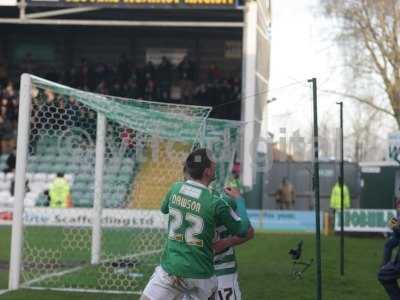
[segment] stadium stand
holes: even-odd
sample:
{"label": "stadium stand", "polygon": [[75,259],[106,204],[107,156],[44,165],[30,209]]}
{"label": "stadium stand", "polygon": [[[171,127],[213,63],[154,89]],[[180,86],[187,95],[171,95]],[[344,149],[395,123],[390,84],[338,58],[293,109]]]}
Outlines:
{"label": "stadium stand", "polygon": [[[114,64],[96,61],[95,57],[90,61],[84,58],[77,64],[65,64],[63,68],[48,67],[36,61],[34,55],[27,53],[19,66],[15,66],[17,71],[7,70],[7,61],[1,65],[2,73],[0,80],[0,171],[6,172],[5,160],[16,144],[19,99],[18,90],[18,80],[20,72],[29,72],[73,87],[98,93],[138,99],[153,100],[169,103],[176,103],[215,107],[211,115],[213,117],[233,119],[240,119],[241,83],[239,77],[225,73],[218,67],[218,63],[211,61],[206,65],[199,66],[188,55],[179,63],[173,63],[164,57],[160,64],[134,64],[127,55],[121,54]],[[60,154],[55,139],[48,138],[29,142],[34,146],[29,149],[30,156],[28,170],[30,176],[28,185],[30,190],[27,195],[26,204],[39,206],[47,204],[47,197],[44,192],[57,172],[66,173],[70,181],[74,206],[81,207],[89,207],[93,205],[94,163],[81,164],[78,158],[71,163],[71,157],[84,155],[85,151],[95,151],[91,149],[64,149]],[[134,149],[129,149],[129,153],[117,171],[106,172],[115,163],[106,160],[104,182],[104,197],[106,207],[122,207],[127,205],[136,208],[151,208],[159,205],[159,197],[170,183],[178,178],[179,174],[171,175],[171,181],[160,183],[160,191],[156,193],[157,201],[149,201],[145,207],[139,201],[153,193],[144,190],[143,188],[152,176],[146,170],[151,168],[148,163],[137,167],[129,157],[134,154]],[[37,118],[51,118],[52,109],[71,112],[70,125],[86,129],[94,125],[95,121],[88,111],[82,110],[73,99],[60,99],[49,91],[40,96],[47,103],[44,110],[39,108]],[[10,193],[11,177],[11,173],[0,173],[0,192],[0,205],[10,205],[13,199]],[[236,102],[228,108],[220,104]],[[139,176],[135,186],[131,185],[135,176]],[[170,167],[161,165],[159,167],[167,172]],[[135,203],[131,202],[133,197],[140,200]],[[41,106],[34,98],[33,105]],[[57,130],[56,125],[49,125],[55,128],[45,128]],[[40,128],[33,128],[30,130],[40,130]]]}
{"label": "stadium stand", "polygon": [[[37,147],[41,148],[40,155],[34,155],[30,158],[28,168],[28,181],[29,191],[26,196],[25,203],[26,206],[41,206],[45,205],[47,201],[45,193],[49,185],[55,177],[57,172],[65,172],[67,179],[72,187],[72,198],[75,207],[89,207],[93,206],[94,164],[83,160],[81,164],[76,160],[71,161],[71,157],[66,153],[73,153],[78,157],[80,156],[79,150],[63,148],[61,153],[54,139],[49,138],[45,138],[37,142]],[[103,190],[106,207],[123,207],[130,191],[130,186],[136,171],[132,158],[127,157],[120,162],[121,168],[115,168],[115,161],[106,161]],[[0,175],[0,206],[11,206],[13,199],[10,192],[11,183],[14,174],[1,172]],[[6,155],[0,156],[0,167],[5,167]]]}

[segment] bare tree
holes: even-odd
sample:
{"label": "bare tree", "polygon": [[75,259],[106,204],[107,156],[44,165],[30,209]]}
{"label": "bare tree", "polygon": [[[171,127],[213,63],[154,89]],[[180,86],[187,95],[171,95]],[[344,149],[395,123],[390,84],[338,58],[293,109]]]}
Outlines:
{"label": "bare tree", "polygon": [[[353,75],[351,85],[345,92],[328,91],[341,96],[347,97],[369,106],[375,110],[384,114],[392,116],[396,122],[398,128],[400,129],[400,47],[399,43],[400,5],[399,0],[321,0],[325,14],[338,21],[336,40],[344,51],[349,72]],[[371,90],[379,89],[378,96],[371,97]]]}
{"label": "bare tree", "polygon": [[383,153],[386,148],[381,146],[384,145],[385,136],[383,138],[379,129],[382,124],[382,113],[372,108],[368,108],[357,106],[349,118],[346,119],[350,122],[350,132],[344,136],[345,144],[350,146],[347,153],[351,154],[352,160],[356,161],[377,160],[383,159]]}

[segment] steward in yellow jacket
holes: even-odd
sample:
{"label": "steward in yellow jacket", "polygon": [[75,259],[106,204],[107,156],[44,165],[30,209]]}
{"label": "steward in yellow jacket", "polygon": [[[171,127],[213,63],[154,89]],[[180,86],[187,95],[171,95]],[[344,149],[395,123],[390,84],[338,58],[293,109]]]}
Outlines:
{"label": "steward in yellow jacket", "polygon": [[64,177],[64,173],[58,173],[57,176],[51,184],[50,183],[49,189],[50,207],[53,208],[64,208],[73,207],[72,203],[70,191],[70,186],[68,182]]}
{"label": "steward in yellow jacket", "polygon": [[[339,210],[341,209],[341,190],[339,182],[337,182],[334,186],[331,192],[330,202],[330,206],[332,209]],[[343,185],[343,201],[344,207],[345,209],[350,207],[350,196],[348,188],[344,183]]]}

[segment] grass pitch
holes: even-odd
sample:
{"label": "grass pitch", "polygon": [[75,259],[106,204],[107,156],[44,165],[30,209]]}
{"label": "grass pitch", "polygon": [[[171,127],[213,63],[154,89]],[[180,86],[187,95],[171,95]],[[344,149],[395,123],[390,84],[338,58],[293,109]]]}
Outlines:
{"label": "grass pitch", "polygon": [[[314,235],[274,234],[258,232],[252,241],[237,248],[237,252],[242,299],[249,300],[267,300],[290,299],[300,300],[316,299],[315,263],[306,272],[303,279],[294,279],[290,277],[291,266],[291,260],[288,254],[288,250],[295,247],[299,240],[304,240],[303,255],[304,260],[315,258]],[[369,300],[387,299],[383,289],[376,279],[376,275],[382,255],[384,240],[380,238],[345,238],[345,277],[340,277],[339,272],[339,238],[335,236],[322,237],[322,266],[323,280],[322,293],[323,299],[342,300],[358,299]],[[128,299],[132,300],[140,298],[135,295],[119,295],[67,292],[62,292],[27,290],[14,291],[0,295],[0,300],[20,300],[24,299],[37,300],[57,299],[61,300],[74,299],[119,300]],[[0,262],[2,267],[0,271],[0,289],[7,289],[8,273],[4,265],[9,259],[10,227],[0,227]]]}

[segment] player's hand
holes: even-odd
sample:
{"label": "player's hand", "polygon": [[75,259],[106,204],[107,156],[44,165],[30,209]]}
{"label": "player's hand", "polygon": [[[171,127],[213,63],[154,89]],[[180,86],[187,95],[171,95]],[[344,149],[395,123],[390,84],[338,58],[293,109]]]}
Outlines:
{"label": "player's hand", "polygon": [[215,253],[217,254],[221,252],[230,247],[231,247],[231,244],[229,239],[222,239],[215,242],[214,241],[213,248]]}
{"label": "player's hand", "polygon": [[239,189],[231,187],[225,187],[224,190],[225,193],[232,198],[236,198],[241,196],[240,191]]}
{"label": "player's hand", "polygon": [[392,217],[389,221],[388,224],[390,229],[394,230],[396,229],[400,226],[399,222],[396,218]]}

